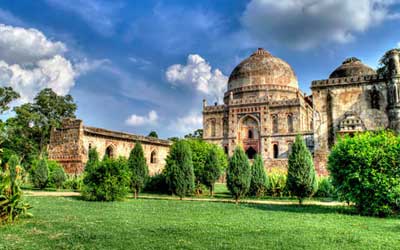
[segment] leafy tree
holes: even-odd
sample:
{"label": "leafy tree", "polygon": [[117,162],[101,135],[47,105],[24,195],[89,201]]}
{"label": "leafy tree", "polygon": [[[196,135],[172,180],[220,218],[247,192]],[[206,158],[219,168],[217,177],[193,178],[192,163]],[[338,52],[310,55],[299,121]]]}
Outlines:
{"label": "leafy tree", "polygon": [[190,133],[184,136],[184,138],[189,139],[202,139],[203,137],[203,129],[198,129],[196,130],[192,133]]}
{"label": "leafy tree", "polygon": [[180,140],[180,138],[178,137],[171,137],[167,139],[175,143],[176,142]]}
{"label": "leafy tree", "polygon": [[268,188],[268,178],[265,169],[263,160],[261,156],[260,155],[256,155],[255,159],[252,166],[252,173],[250,187],[250,194],[258,197],[264,195]]}
{"label": "leafy tree", "polygon": [[31,177],[32,184],[37,188],[43,189],[46,187],[49,180],[49,170],[47,160],[43,158],[38,161],[36,166],[34,168]]}
{"label": "leafy tree", "polygon": [[74,118],[76,109],[77,107],[71,95],[61,96],[58,95],[52,90],[48,88],[42,90],[35,98],[33,103],[27,103],[14,108],[15,116],[8,119],[5,125],[5,132],[7,135],[4,142],[4,147],[9,149],[15,152],[23,158],[23,160],[28,161],[35,158],[39,155],[43,155],[49,142],[50,132],[52,127],[60,127],[61,123],[64,118]]}
{"label": "leafy tree", "polygon": [[159,138],[157,132],[155,131],[151,131],[148,136],[148,137]]}
{"label": "leafy tree", "polygon": [[188,139],[186,141],[190,148],[192,156],[193,167],[195,178],[195,182],[197,188],[201,183],[204,183],[204,168],[207,156],[208,156],[210,147],[211,145],[208,143],[202,140],[196,139]]}
{"label": "leafy tree", "polygon": [[194,189],[194,178],[192,157],[192,153],[188,144],[186,141],[178,141],[171,146],[170,152],[166,160],[166,166],[165,170],[166,174],[166,181],[169,186],[171,193],[178,195],[182,199],[185,195],[193,193]]}
{"label": "leafy tree", "polygon": [[366,215],[382,216],[386,216],[400,211],[400,149],[400,137],[389,131],[379,131],[377,132],[371,132],[359,133],[352,137],[348,137],[340,138],[333,148],[328,160],[328,168],[330,172],[333,184],[342,200],[354,203],[359,213]]}
{"label": "leafy tree", "polygon": [[66,173],[65,172],[63,168],[64,167],[56,167],[50,174],[50,181],[55,187],[59,189],[62,188],[62,187],[64,183],[67,179]]}
{"label": "leafy tree", "polygon": [[291,194],[297,196],[297,197],[301,205],[305,197],[309,197],[314,194],[317,190],[317,186],[318,184],[317,180],[312,156],[305,143],[303,138],[298,134],[292,146],[292,150],[288,160],[288,175],[286,185]]}
{"label": "leafy tree", "polygon": [[130,172],[130,187],[134,194],[134,198],[136,199],[138,195],[138,194],[144,187],[149,173],[148,168],[141,143],[137,142],[131,152],[128,161],[128,165]]}
{"label": "leafy tree", "polygon": [[27,211],[32,207],[23,200],[22,191],[20,187],[21,183],[21,173],[22,169],[19,165],[19,160],[17,156],[13,155],[10,158],[7,164],[4,172],[0,171],[0,223],[5,222],[11,223],[17,219],[21,215],[31,216],[32,215]]}
{"label": "leafy tree", "polygon": [[128,191],[129,181],[129,173],[126,159],[122,158],[116,159],[112,159],[108,158],[100,162],[97,162],[94,166],[89,168],[90,172],[85,171],[83,182],[82,193],[85,200],[92,201],[111,201],[122,200],[126,195]]}
{"label": "leafy tree", "polygon": [[99,157],[96,147],[89,149],[88,157],[88,161],[86,163],[85,168],[85,172],[91,172],[95,166],[99,161]]}
{"label": "leafy tree", "polygon": [[20,96],[19,94],[12,89],[12,87],[0,87],[0,114],[4,113],[5,111],[9,110],[9,104],[14,100],[19,98]]}
{"label": "leafy tree", "polygon": [[227,170],[227,185],[228,189],[235,199],[236,203],[238,203],[239,199],[245,196],[249,190],[251,178],[251,171],[250,164],[246,155],[242,148],[239,145],[235,150],[233,156],[230,158],[229,163]]}
{"label": "leafy tree", "polygon": [[211,196],[213,196],[214,186],[215,183],[219,178],[221,174],[221,163],[218,157],[217,148],[212,146],[209,150],[207,157],[205,161],[203,173],[203,183],[209,188]]}

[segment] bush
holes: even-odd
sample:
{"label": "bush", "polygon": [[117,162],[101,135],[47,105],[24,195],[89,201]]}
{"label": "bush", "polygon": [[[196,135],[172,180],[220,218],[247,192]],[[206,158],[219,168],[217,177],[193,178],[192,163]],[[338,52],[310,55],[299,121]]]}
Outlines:
{"label": "bush", "polygon": [[43,189],[47,186],[49,179],[49,171],[48,164],[47,160],[43,158],[36,162],[36,166],[34,166],[31,175],[31,181],[34,187],[36,188]]}
{"label": "bush", "polygon": [[246,155],[241,147],[236,147],[233,156],[229,159],[229,165],[227,171],[227,188],[234,197],[237,204],[239,199],[245,196],[249,190],[251,177],[251,171],[250,164]]}
{"label": "bush", "polygon": [[300,204],[302,204],[303,199],[312,196],[317,190],[317,186],[318,184],[312,157],[305,143],[303,138],[298,134],[292,147],[292,151],[289,156],[288,161],[288,167],[287,188],[290,193],[298,198]]}
{"label": "bush", "polygon": [[136,199],[138,195],[138,194],[143,188],[148,178],[148,168],[141,143],[137,142],[131,152],[128,161],[128,166],[130,173],[130,185],[131,189],[134,194],[134,198]]}
{"label": "bush", "polygon": [[327,177],[320,177],[318,181],[318,190],[315,194],[314,196],[322,198],[334,198],[337,196],[336,193],[334,186],[332,185],[332,181]]}
{"label": "bush", "polygon": [[2,172],[0,167],[0,223],[6,222],[10,223],[16,220],[19,216],[23,215],[28,216],[32,216],[27,210],[31,208],[30,205],[23,200],[22,191],[20,187],[21,183],[21,171],[22,169],[19,165],[19,160],[17,156],[14,155],[9,157],[9,160],[5,168],[6,168],[4,172]]}
{"label": "bush", "polygon": [[268,178],[265,169],[263,160],[261,156],[257,155],[255,159],[251,168],[251,173],[252,171],[251,177],[250,188],[249,193],[250,195],[259,197],[262,196],[266,193],[268,186]]}
{"label": "bush", "polygon": [[63,167],[62,166],[55,168],[50,174],[50,181],[51,185],[55,186],[57,189],[61,189],[62,188],[64,183],[67,179],[67,177]]}
{"label": "bush", "polygon": [[400,147],[400,138],[393,133],[388,131],[381,131],[377,132],[370,132],[360,133],[351,138],[347,137],[339,140],[333,148],[328,160],[328,168],[331,174],[333,184],[337,190],[340,198],[348,202],[354,202],[358,212],[365,215],[386,216],[398,212],[400,208]]}
{"label": "bush", "polygon": [[166,176],[166,180],[171,192],[177,195],[182,199],[185,195],[189,195],[193,193],[194,189],[194,177],[192,157],[191,151],[186,141],[176,141],[172,146],[169,154],[166,160],[167,164],[165,170]]}
{"label": "bush", "polygon": [[283,171],[281,171],[277,169],[272,169],[268,176],[269,183],[267,191],[268,194],[275,197],[282,197],[287,194],[286,185],[287,173]]}
{"label": "bush", "polygon": [[150,192],[162,194],[168,194],[169,192],[169,188],[167,183],[166,180],[165,174],[161,173],[160,173],[150,177],[149,178],[144,188],[145,193],[146,192]]}
{"label": "bush", "polygon": [[83,178],[81,177],[70,177],[64,182],[63,187],[65,189],[67,189],[76,191],[80,191],[82,187],[83,183]]}
{"label": "bush", "polygon": [[127,162],[125,159],[121,158],[114,160],[115,159],[106,158],[106,159],[91,166],[90,171],[85,173],[83,181],[82,194],[85,199],[91,201],[110,201],[121,200],[127,195],[129,182],[129,176],[127,168]]}

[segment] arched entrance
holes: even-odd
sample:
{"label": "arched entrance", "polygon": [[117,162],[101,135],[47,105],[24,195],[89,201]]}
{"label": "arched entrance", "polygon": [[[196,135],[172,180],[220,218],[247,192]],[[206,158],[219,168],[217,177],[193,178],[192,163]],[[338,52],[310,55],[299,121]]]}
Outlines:
{"label": "arched entrance", "polygon": [[107,147],[105,151],[105,156],[107,156],[109,158],[114,158],[115,154],[114,149],[112,145],[111,145]]}
{"label": "arched entrance", "polygon": [[257,154],[257,152],[253,147],[249,147],[246,151],[246,154],[249,159],[254,159],[256,154]]}

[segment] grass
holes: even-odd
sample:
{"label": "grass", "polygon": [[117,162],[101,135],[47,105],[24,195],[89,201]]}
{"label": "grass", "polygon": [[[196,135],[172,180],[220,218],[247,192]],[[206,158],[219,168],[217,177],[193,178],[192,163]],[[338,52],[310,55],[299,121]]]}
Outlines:
{"label": "grass", "polygon": [[86,202],[78,198],[66,197],[27,197],[28,201],[35,207],[31,211],[35,217],[21,219],[16,224],[0,226],[0,249],[168,249],[364,249],[400,249],[400,221],[397,217],[384,219],[351,215],[342,207],[282,205],[239,205],[217,202],[161,200],[143,199],[112,203]]}

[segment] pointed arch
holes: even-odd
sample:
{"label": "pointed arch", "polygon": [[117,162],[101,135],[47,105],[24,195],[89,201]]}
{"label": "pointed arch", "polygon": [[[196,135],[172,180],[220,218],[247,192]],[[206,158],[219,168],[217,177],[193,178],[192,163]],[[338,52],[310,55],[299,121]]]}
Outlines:
{"label": "pointed arch", "polygon": [[157,163],[157,151],[155,150],[153,150],[150,155],[150,163],[153,164]]}
{"label": "pointed arch", "polygon": [[115,146],[111,144],[108,146],[107,147],[105,151],[105,155],[107,155],[107,157],[111,158],[111,159],[116,157]]}

